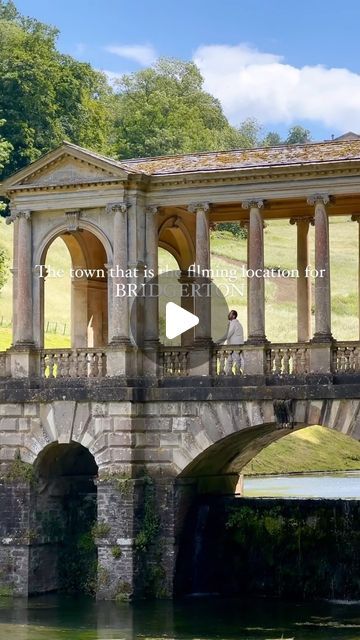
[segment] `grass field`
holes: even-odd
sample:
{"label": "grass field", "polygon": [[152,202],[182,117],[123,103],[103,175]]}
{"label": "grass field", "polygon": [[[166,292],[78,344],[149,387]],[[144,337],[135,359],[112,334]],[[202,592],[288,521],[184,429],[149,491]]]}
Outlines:
{"label": "grass field", "polygon": [[[358,320],[358,257],[359,253],[357,227],[347,218],[331,218],[330,223],[332,306],[332,319],[333,335],[339,340],[357,340],[359,335]],[[266,331],[268,339],[274,342],[296,341],[296,279],[273,278],[265,280],[266,314]],[[296,228],[287,222],[279,221],[267,222],[265,230],[265,263],[266,267],[296,268]],[[211,234],[212,269],[233,269],[239,274],[242,266],[246,261],[246,240],[238,239],[226,232],[215,232]],[[60,279],[48,279],[46,284],[45,305],[45,322],[65,324],[70,328],[70,284],[68,276]],[[61,239],[57,239],[50,248],[47,258],[47,264],[63,269],[67,273],[70,266],[70,258],[66,248]],[[237,283],[238,287],[243,289],[243,295],[237,294],[229,297],[227,301],[230,308],[237,308],[246,332],[247,327],[246,310],[246,278],[238,278]],[[0,318],[10,323],[12,312],[12,287],[11,276],[0,294]],[[0,224],[0,247],[5,247],[11,257],[12,247],[12,226],[6,226],[2,220]],[[69,336],[46,334],[46,347],[69,346]],[[178,268],[174,258],[164,250],[159,250],[159,265],[163,270],[166,266]],[[0,349],[5,349],[11,342],[9,330],[0,328]],[[310,228],[310,246],[313,247],[314,229]],[[225,283],[224,278],[214,277],[215,284]],[[314,264],[313,250],[309,261]]]}
{"label": "grass field", "polygon": [[321,426],[316,425],[302,429],[286,436],[265,448],[243,468],[242,472],[246,475],[281,474],[317,471],[340,471],[360,469],[360,443],[345,435]]}

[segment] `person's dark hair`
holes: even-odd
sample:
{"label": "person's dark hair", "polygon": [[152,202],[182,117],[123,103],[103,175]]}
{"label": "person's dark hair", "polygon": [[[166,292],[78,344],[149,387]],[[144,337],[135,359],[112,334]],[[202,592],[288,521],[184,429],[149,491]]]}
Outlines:
{"label": "person's dark hair", "polygon": [[231,311],[230,313],[234,315],[235,318],[237,318],[238,314],[236,310],[231,310]]}

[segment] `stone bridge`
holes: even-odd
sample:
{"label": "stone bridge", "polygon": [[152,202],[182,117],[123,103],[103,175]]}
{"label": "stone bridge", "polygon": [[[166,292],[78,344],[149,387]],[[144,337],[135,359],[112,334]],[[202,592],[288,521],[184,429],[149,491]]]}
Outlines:
{"label": "stone bridge", "polygon": [[[66,543],[75,508],[85,515],[96,545],[97,581],[95,589],[99,598],[172,595],[179,547],[188,510],[199,493],[234,493],[242,467],[267,445],[294,430],[317,423],[360,440],[360,342],[339,342],[332,338],[328,216],[355,215],[360,207],[360,143],[354,141],[300,146],[290,150],[280,148],[121,163],[66,143],[3,183],[1,192],[9,199],[14,232],[14,288],[13,345],[0,355],[0,511],[0,585],[22,595],[60,589],[61,575],[67,564]],[[195,263],[205,270],[210,268],[209,225],[217,221],[238,221],[248,226],[248,267],[255,271],[264,267],[263,220],[289,218],[297,225],[297,263],[298,341],[292,344],[276,344],[266,341],[264,278],[248,279],[248,339],[244,345],[218,346],[211,339],[211,300],[193,298],[181,301],[201,319],[194,331],[183,335],[181,341],[166,346],[159,341],[159,312],[157,300],[148,300],[130,323],[130,299],[115,296],[115,287],[126,282],[125,270],[137,268],[139,280],[146,281],[146,268],[157,272],[157,246],[165,247],[178,261],[181,278],[189,278],[188,267]],[[105,272],[99,279],[88,275],[72,281],[72,343],[69,349],[44,349],[44,278],[39,276],[39,266],[45,271],[47,248],[60,236],[70,252],[73,267]],[[323,276],[315,281],[315,332],[311,325],[311,286],[305,272],[308,265],[308,227],[315,222],[315,268]],[[225,366],[234,351],[243,357],[243,368]],[[122,268],[114,278],[106,277],[108,268]]]}

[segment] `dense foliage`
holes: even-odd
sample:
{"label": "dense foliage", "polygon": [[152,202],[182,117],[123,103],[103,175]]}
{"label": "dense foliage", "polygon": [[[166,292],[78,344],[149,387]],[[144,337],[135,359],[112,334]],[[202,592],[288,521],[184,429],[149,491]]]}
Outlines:
{"label": "dense foliage", "polygon": [[283,142],[277,133],[271,132],[262,138],[260,124],[250,117],[237,127],[230,125],[222,109],[220,102],[203,89],[203,77],[194,63],[171,59],[161,59],[151,67],[123,76],[115,88],[110,85],[106,76],[89,65],[57,51],[57,29],[20,14],[12,0],[0,0],[0,122],[3,126],[0,141],[0,178],[9,175],[58,145],[65,139],[85,147],[121,158],[158,155],[279,144],[293,144],[309,140],[309,132],[301,127],[293,127]]}

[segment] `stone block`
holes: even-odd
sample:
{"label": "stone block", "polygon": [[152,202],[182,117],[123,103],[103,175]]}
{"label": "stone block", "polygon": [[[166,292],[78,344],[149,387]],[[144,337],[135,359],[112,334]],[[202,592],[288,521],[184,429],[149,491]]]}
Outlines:
{"label": "stone block", "polygon": [[115,432],[120,431],[131,430],[132,428],[132,420],[131,418],[123,417],[119,417],[117,416],[113,418],[113,427]]}
{"label": "stone block", "polygon": [[179,433],[166,433],[160,435],[160,446],[162,447],[173,446],[177,446],[180,444],[181,440],[181,434]]}
{"label": "stone block", "polygon": [[150,432],[146,432],[144,433],[136,433],[136,446],[139,447],[159,447],[160,445],[160,434],[158,433]]}
{"label": "stone block", "polygon": [[22,414],[22,405],[20,404],[0,404],[0,417],[3,416],[21,416]]}
{"label": "stone block", "polygon": [[30,427],[30,422],[29,418],[19,418],[18,421],[18,427],[19,431],[29,431]]}
{"label": "stone block", "polygon": [[197,403],[193,402],[182,402],[181,405],[180,412],[182,416],[196,416],[198,413],[198,407]]}
{"label": "stone block", "polygon": [[126,432],[122,433],[121,432],[117,433],[109,433],[107,437],[108,445],[110,447],[125,446],[131,446],[134,442],[134,435],[130,432]]}
{"label": "stone block", "polygon": [[162,416],[174,416],[179,414],[180,412],[180,403],[170,403],[160,402],[159,405],[159,415]]}
{"label": "stone block", "polygon": [[114,416],[129,416],[133,415],[133,406],[131,403],[127,402],[110,402],[108,406],[108,411],[109,415]]}
{"label": "stone block", "polygon": [[36,402],[35,404],[26,403],[24,406],[24,416],[29,416],[34,417],[39,415],[39,406]]}
{"label": "stone block", "polygon": [[16,431],[17,429],[17,419],[15,418],[10,418],[4,417],[6,418],[0,418],[0,432],[3,431]]}

